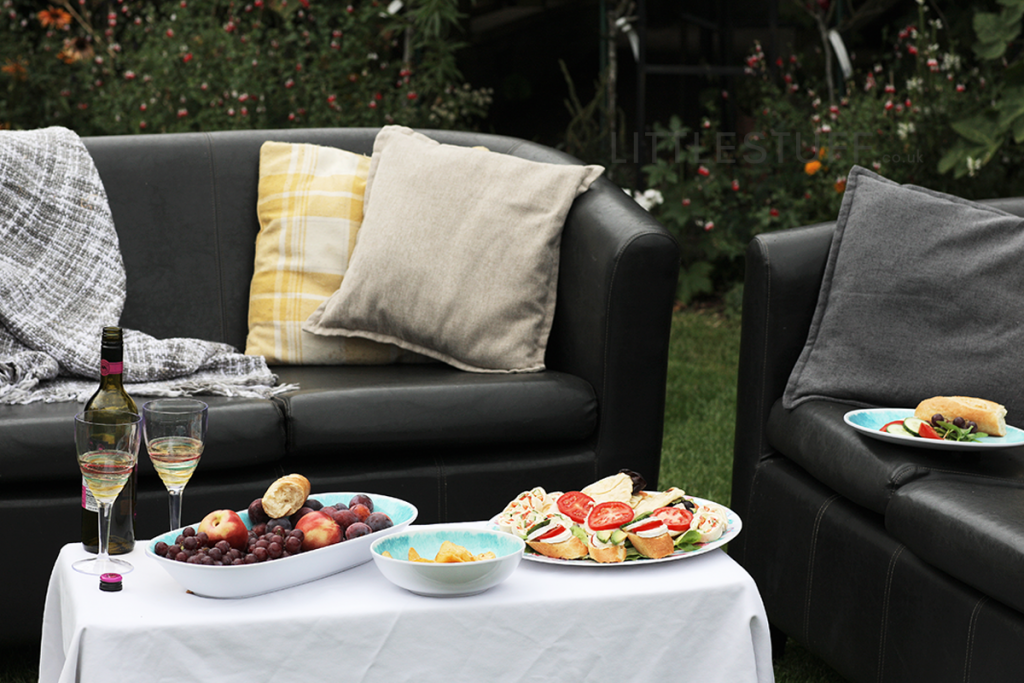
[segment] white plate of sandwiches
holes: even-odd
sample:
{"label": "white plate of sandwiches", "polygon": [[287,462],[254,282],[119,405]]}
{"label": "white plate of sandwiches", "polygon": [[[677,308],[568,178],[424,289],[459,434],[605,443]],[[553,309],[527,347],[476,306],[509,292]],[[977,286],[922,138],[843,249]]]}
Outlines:
{"label": "white plate of sandwiches", "polygon": [[686,495],[683,490],[672,486],[663,491],[645,491],[642,476],[625,471],[596,482],[578,491],[548,492],[540,487],[521,493],[490,521],[499,530],[518,536],[526,541],[524,559],[535,562],[582,567],[634,566],[679,560],[700,555],[724,546],[740,533],[743,526],[739,516],[727,507],[706,499]]}

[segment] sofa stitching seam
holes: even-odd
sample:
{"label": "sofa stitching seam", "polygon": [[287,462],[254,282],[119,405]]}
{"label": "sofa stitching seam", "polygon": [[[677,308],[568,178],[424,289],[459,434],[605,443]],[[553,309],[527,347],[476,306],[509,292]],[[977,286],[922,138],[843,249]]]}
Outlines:
{"label": "sofa stitching seam", "polygon": [[986,474],[981,474],[960,470],[942,468],[926,467],[914,468],[919,469],[929,472],[933,472],[937,473],[967,476],[973,479],[982,479],[1002,482],[1019,483],[1019,478]]}
{"label": "sofa stitching seam", "polygon": [[833,494],[822,503],[816,515],[811,538],[811,546],[808,561],[808,572],[803,622],[804,642],[809,644],[809,620],[812,590],[813,586],[813,569],[817,540],[821,521],[825,513],[832,503],[841,496],[838,494]]}
{"label": "sofa stitching seam", "polygon": [[883,599],[882,610],[882,621],[880,632],[879,651],[877,673],[876,680],[881,681],[883,676],[885,644],[887,632],[889,604],[891,595],[892,579],[898,559],[906,547],[904,544],[900,544],[890,559],[889,565],[887,569]]}
{"label": "sofa stitching seam", "polygon": [[976,628],[981,609],[985,603],[989,600],[989,596],[982,596],[976,604],[972,612],[968,627],[967,649],[965,653],[964,674],[964,683],[970,682],[970,674],[974,640],[976,635]]}

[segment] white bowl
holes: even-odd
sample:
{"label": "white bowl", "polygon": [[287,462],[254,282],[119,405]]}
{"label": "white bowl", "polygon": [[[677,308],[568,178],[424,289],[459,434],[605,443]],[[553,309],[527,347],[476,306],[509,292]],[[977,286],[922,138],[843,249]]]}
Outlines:
{"label": "white bowl", "polygon": [[[152,539],[146,547],[146,553],[170,574],[181,586],[197,595],[216,598],[242,598],[279,590],[325,577],[369,561],[371,544],[382,537],[401,531],[415,520],[418,513],[417,508],[410,503],[384,495],[368,493],[374,504],[374,511],[384,512],[392,519],[394,526],[384,530],[315,550],[260,563],[234,566],[215,566],[188,564],[157,556],[153,549],[160,540],[171,545],[182,530],[175,530]],[[310,494],[314,498],[327,506],[342,502],[347,503],[356,492]],[[247,511],[238,511],[247,527],[251,527]]]}
{"label": "white bowl", "polygon": [[[453,597],[471,595],[483,592],[499,584],[513,573],[523,556],[524,542],[517,537],[495,530],[453,525],[433,525],[398,532],[374,541],[369,550],[377,567],[386,578],[397,586],[420,595],[435,597]],[[433,560],[445,539],[465,548],[475,556],[492,550],[496,558],[460,563],[428,563],[407,561],[409,547],[414,548],[421,557]],[[384,551],[390,552],[391,557],[383,556]]]}

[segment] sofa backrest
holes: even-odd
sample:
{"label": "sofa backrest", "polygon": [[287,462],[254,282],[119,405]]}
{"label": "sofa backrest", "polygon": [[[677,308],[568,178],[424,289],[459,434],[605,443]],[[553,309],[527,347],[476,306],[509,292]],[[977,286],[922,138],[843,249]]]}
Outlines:
{"label": "sofa backrest", "polygon": [[[378,129],[359,129],[300,129],[96,137],[84,139],[105,185],[127,274],[127,298],[120,324],[161,338],[190,337],[226,342],[244,351],[246,337],[249,288],[253,271],[255,240],[259,227],[256,211],[260,146],[266,141],[302,142],[331,146],[369,155]],[[576,160],[558,151],[514,138],[476,133],[427,130],[423,132],[441,142],[467,146],[482,145],[491,150],[538,161],[572,164]]]}

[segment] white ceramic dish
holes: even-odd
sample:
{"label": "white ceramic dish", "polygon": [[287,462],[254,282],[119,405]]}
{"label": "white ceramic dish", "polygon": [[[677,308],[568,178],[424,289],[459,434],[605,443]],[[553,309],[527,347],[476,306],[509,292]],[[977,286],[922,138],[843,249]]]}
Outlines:
{"label": "white ceramic dish", "polygon": [[[452,525],[433,525],[409,529],[375,540],[369,549],[377,567],[386,578],[397,586],[416,594],[433,597],[456,597],[477,594],[494,587],[506,579],[514,572],[523,556],[524,541],[516,537],[496,530]],[[460,563],[422,563],[407,560],[409,548],[413,547],[422,558],[433,559],[445,539],[465,548],[475,556],[492,550],[496,558]],[[383,556],[384,551],[390,552],[391,557]]]}
{"label": "white ceramic dish", "polygon": [[[727,526],[721,537],[713,541],[691,550],[678,550],[671,555],[659,559],[643,558],[632,559],[619,563],[600,563],[588,558],[572,560],[553,558],[541,555],[528,548],[524,549],[524,558],[533,562],[568,566],[585,567],[627,567],[641,566],[654,563],[672,562],[700,555],[722,547],[738,536],[742,528],[742,522],[738,515],[730,509],[717,503],[693,496],[685,497],[697,504],[712,504],[722,508],[727,514]],[[490,521],[494,524],[496,517]],[[502,533],[512,534],[508,532],[500,531]],[[497,524],[493,527],[498,530]]]}
{"label": "white ceramic dish", "polygon": [[888,408],[875,408],[854,410],[846,413],[843,418],[847,424],[866,436],[883,441],[928,449],[959,451],[1002,449],[1024,446],[1024,431],[1008,425],[1006,437],[981,437],[978,442],[960,442],[916,437],[911,435],[893,434],[881,431],[882,427],[890,422],[913,416],[914,409]]}
{"label": "white ceramic dish", "polygon": [[[161,566],[185,589],[197,595],[215,598],[243,598],[275,591],[322,578],[370,561],[370,545],[382,537],[401,531],[414,521],[418,513],[415,506],[399,499],[383,495],[370,493],[376,511],[387,513],[395,525],[391,528],[326,547],[292,556],[255,564],[232,566],[209,566],[188,564],[157,556],[153,549],[158,542],[173,543],[181,529],[169,532],[153,539],[146,545],[146,554]],[[314,498],[327,506],[342,502],[347,503],[356,492],[310,494]],[[246,511],[239,511],[240,516],[249,528],[250,524]]]}

